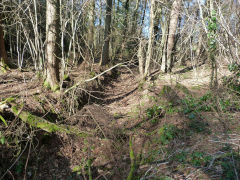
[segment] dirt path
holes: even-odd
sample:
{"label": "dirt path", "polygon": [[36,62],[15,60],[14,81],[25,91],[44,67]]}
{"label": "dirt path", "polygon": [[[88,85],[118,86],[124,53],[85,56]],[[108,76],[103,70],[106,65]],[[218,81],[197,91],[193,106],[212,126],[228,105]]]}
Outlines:
{"label": "dirt path", "polygon": [[[84,169],[89,159],[92,159],[92,172],[94,176],[105,177],[118,180],[126,177],[130,170],[130,166],[131,162],[129,154],[129,138],[133,136],[133,149],[137,159],[141,156],[141,163],[139,162],[139,172],[143,177],[145,172],[153,173],[157,172],[176,179],[202,179],[211,179],[211,173],[205,172],[201,164],[207,163],[206,153],[215,158],[221,150],[222,145],[212,140],[218,138],[218,142],[230,140],[226,137],[221,124],[215,113],[209,112],[200,112],[200,116],[196,116],[196,120],[191,121],[192,116],[188,117],[190,114],[185,115],[177,111],[182,108],[178,105],[169,105],[168,98],[164,99],[161,93],[164,87],[170,87],[175,91],[179,99],[184,99],[186,96],[185,88],[193,95],[193,99],[202,96],[208,91],[209,69],[206,64],[196,71],[190,71],[182,73],[175,73],[168,75],[160,73],[158,77],[152,77],[149,82],[143,83],[139,81],[138,73],[134,73],[125,68],[118,69],[118,78],[106,79],[97,101],[90,101],[80,110],[76,110],[75,115],[69,116],[65,113],[64,123],[73,125],[84,131],[88,131],[94,134],[92,138],[84,139],[78,138],[61,134],[53,135],[45,135],[40,131],[40,140],[34,141],[33,145],[39,152],[30,158],[29,170],[30,174],[35,172],[35,176],[39,179],[64,179],[68,178],[76,179],[80,179],[87,175]],[[51,120],[55,118],[63,112],[56,110],[61,109],[61,107],[50,91],[46,91],[40,84],[40,80],[31,72],[20,73],[16,70],[4,75],[0,75],[0,100],[7,97],[18,95],[25,104],[25,108],[31,112],[43,114],[43,117],[48,118],[47,114],[55,112],[55,116]],[[153,121],[153,117],[149,118],[147,115],[148,108],[153,109],[159,106],[159,108],[163,100],[167,108],[157,116],[157,122]],[[223,168],[219,170],[219,164],[211,165],[213,175],[218,174],[222,175],[225,171]],[[169,132],[165,130],[172,127],[176,128],[182,133],[180,134],[171,131]],[[75,79],[81,78],[76,69],[73,73]],[[191,156],[196,152],[200,154],[200,160]],[[201,168],[197,168],[194,164],[196,160],[200,165]],[[223,76],[228,73],[223,71],[219,73]],[[204,131],[204,128],[211,130],[211,133]],[[225,159],[221,160],[215,160],[221,164]],[[180,158],[176,160],[172,161],[171,157]],[[83,175],[72,173],[73,170],[78,173]],[[182,158],[187,164],[182,163]],[[38,162],[44,162],[43,166]],[[160,134],[165,132],[167,135]],[[184,154],[190,154],[190,156]]]}

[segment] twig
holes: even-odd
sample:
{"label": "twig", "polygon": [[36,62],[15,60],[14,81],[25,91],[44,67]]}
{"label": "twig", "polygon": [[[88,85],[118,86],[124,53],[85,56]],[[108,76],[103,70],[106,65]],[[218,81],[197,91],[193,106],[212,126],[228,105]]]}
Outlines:
{"label": "twig", "polygon": [[15,179],[13,175],[9,169],[8,172],[11,176],[12,178],[12,180],[16,180]]}
{"label": "twig", "polygon": [[79,87],[78,88],[88,94],[89,96],[99,100],[103,100],[105,99],[97,97],[93,95],[87,90]]}
{"label": "twig", "polygon": [[99,124],[94,117],[90,110],[87,108],[87,109],[89,112],[91,116],[100,130],[106,139],[107,139],[107,137],[104,132],[102,128],[101,128]]}
{"label": "twig", "polygon": [[108,172],[104,174],[100,174],[95,180],[97,180],[102,177],[106,180],[108,180],[106,176],[106,175],[110,173]]}
{"label": "twig", "polygon": [[28,179],[26,177],[27,172],[25,171],[27,171],[27,167],[30,155],[31,149],[31,144],[30,142],[29,149],[27,159],[25,165],[24,178],[24,180]]}
{"label": "twig", "polygon": [[232,154],[232,158],[234,169],[235,174],[236,178],[236,180],[239,180],[238,174],[235,163],[233,155],[233,152]]}
{"label": "twig", "polygon": [[117,64],[101,73],[92,78],[82,81],[81,81],[77,83],[71,87],[64,91],[64,95],[65,94],[74,88],[80,85],[85,82],[89,82],[101,76],[109,71],[110,71],[115,68],[124,64],[125,63],[119,63]]}
{"label": "twig", "polygon": [[187,180],[194,174],[203,169],[201,168],[199,169],[198,169],[195,171],[189,174],[185,179],[186,180]]}
{"label": "twig", "polygon": [[240,147],[240,145],[238,144],[226,141],[224,142],[225,141],[220,141],[208,140],[211,142],[219,143],[226,144],[230,144]]}
{"label": "twig", "polygon": [[28,140],[23,150],[16,160],[14,162],[7,170],[1,177],[0,180],[2,180],[5,176],[12,168],[18,161],[22,155],[25,151],[29,142],[29,140]]}

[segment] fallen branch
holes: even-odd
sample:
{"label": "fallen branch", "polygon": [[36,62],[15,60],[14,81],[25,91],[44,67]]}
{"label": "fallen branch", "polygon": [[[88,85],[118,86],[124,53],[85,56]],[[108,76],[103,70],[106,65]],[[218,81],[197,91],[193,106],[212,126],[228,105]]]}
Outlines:
{"label": "fallen branch", "polygon": [[50,133],[61,132],[63,133],[76,135],[81,137],[85,137],[90,136],[90,134],[86,132],[83,132],[72,126],[62,125],[57,125],[48,121],[43,118],[33,115],[30,113],[22,110],[16,106],[12,106],[11,109],[15,116],[17,116],[24,122],[34,127],[40,128],[41,129],[45,131]]}
{"label": "fallen branch", "polygon": [[58,125],[54,123],[48,121],[41,117],[36,116],[26,111],[23,111],[23,106],[20,106],[20,107],[14,103],[8,103],[10,102],[5,100],[4,102],[0,102],[0,105],[5,108],[3,110],[7,109],[13,113],[16,117],[18,117],[24,122],[28,124],[33,127],[39,128],[47,132],[52,133],[59,132],[63,133],[76,135],[80,137],[82,137],[93,136],[90,133],[81,131],[77,128],[73,126],[63,125]]}
{"label": "fallen branch", "polygon": [[79,86],[84,83],[89,82],[96,79],[97,78],[101,76],[109,71],[110,71],[115,68],[124,64],[125,63],[121,63],[117,64],[108,69],[92,78],[82,81],[81,81],[77,83],[71,87],[65,90],[64,93],[65,94],[69,92],[71,90],[77,87],[78,86]]}

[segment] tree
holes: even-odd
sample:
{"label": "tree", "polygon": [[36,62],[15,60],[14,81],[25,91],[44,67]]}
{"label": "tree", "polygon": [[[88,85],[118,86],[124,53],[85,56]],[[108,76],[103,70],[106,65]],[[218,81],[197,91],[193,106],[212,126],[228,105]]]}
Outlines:
{"label": "tree", "polygon": [[155,0],[151,0],[150,17],[150,21],[149,34],[148,47],[146,59],[145,68],[144,76],[146,77],[149,72],[150,63],[153,55],[153,49],[154,33],[154,28],[155,12]]}
{"label": "tree", "polygon": [[124,6],[124,13],[125,13],[124,15],[123,26],[121,30],[121,33],[122,37],[120,38],[121,52],[121,59],[123,59],[123,57],[126,53],[125,54],[127,47],[128,49],[127,44],[127,39],[126,39],[128,35],[128,26],[129,22],[128,24],[129,20],[128,22],[129,10],[129,0],[126,0]]}
{"label": "tree", "polygon": [[215,56],[216,50],[216,45],[217,47],[216,41],[216,37],[217,23],[216,12],[214,9],[213,1],[211,0],[209,0],[208,3],[210,11],[210,13],[208,23],[208,58],[211,63],[211,69],[210,86],[211,88],[215,88],[217,85],[218,84],[217,79],[217,65]]}
{"label": "tree", "polygon": [[166,66],[167,68],[166,64],[167,60],[166,54],[167,44],[168,30],[169,20],[169,16],[167,12],[164,8],[165,7],[161,7],[161,16],[160,20],[161,34],[160,53],[159,51],[160,55],[159,55],[161,59],[161,70],[162,72],[166,72]]}
{"label": "tree", "polygon": [[58,17],[59,0],[47,0],[46,9],[46,56],[47,64],[45,85],[50,87],[53,91],[55,91],[59,89],[59,66],[58,49],[58,43],[57,45],[58,37]]}
{"label": "tree", "polygon": [[0,69],[4,71],[5,70],[7,65],[9,65],[8,59],[7,57],[7,53],[5,48],[4,37],[3,29],[1,25],[1,16],[0,18],[0,67],[1,65]]}
{"label": "tree", "polygon": [[166,70],[169,72],[171,72],[171,69],[173,64],[172,60],[173,46],[174,48],[175,35],[178,23],[178,19],[181,7],[181,1],[183,0],[175,0],[173,3],[171,12],[170,16],[169,31],[167,46],[167,66]]}
{"label": "tree", "polygon": [[95,37],[94,39],[95,35],[94,36],[95,28],[95,24],[94,26],[95,18],[95,0],[91,0],[90,2],[89,17],[89,23],[88,38],[88,56],[94,56],[94,41]]}
{"label": "tree", "polygon": [[135,30],[138,28],[137,25],[138,18],[139,14],[138,16],[138,11],[140,3],[140,0],[137,0],[136,3],[135,8],[133,14],[132,20],[132,24],[130,33],[133,34],[134,34]]}
{"label": "tree", "polygon": [[104,65],[108,64],[110,60],[109,57],[109,46],[110,38],[111,22],[111,18],[112,4],[112,0],[107,0],[106,10],[105,27],[104,37],[104,41],[101,57],[100,65]]}

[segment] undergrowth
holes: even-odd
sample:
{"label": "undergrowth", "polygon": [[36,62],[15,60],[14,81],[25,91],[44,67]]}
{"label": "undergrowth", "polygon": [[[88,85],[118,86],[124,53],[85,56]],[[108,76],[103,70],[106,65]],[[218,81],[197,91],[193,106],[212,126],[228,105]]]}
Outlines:
{"label": "undergrowth", "polygon": [[[181,146],[184,150],[178,150],[175,145],[186,140],[192,140],[192,135],[196,135],[200,134],[209,135],[213,133],[208,123],[211,119],[206,119],[208,113],[211,114],[220,114],[220,117],[226,117],[222,120],[228,123],[228,115],[240,111],[240,104],[239,99],[240,89],[238,89],[240,83],[235,81],[227,85],[227,88],[231,88],[233,91],[229,91],[223,87],[214,92],[210,91],[199,97],[195,97],[189,93],[185,93],[185,95],[177,105],[173,105],[173,103],[163,102],[156,100],[153,106],[147,109],[145,113],[148,119],[150,119],[153,124],[159,124],[163,119],[169,117],[165,115],[173,115],[177,113],[184,116],[188,119],[187,124],[184,128],[179,128],[175,125],[165,123],[152,132],[147,133],[148,137],[151,137],[151,144],[149,144],[150,148],[144,158],[143,164],[151,164],[157,162],[161,162],[170,161],[170,163],[175,164],[179,171],[186,171],[186,167],[192,167],[203,170],[209,177],[213,174],[218,176],[222,180],[228,179],[232,180],[236,179],[239,175],[238,171],[240,167],[240,153],[230,147],[228,148],[222,149],[220,155],[212,154],[196,149],[192,150],[192,147]],[[159,178],[156,174],[154,177]],[[240,77],[240,73],[236,74]]]}

